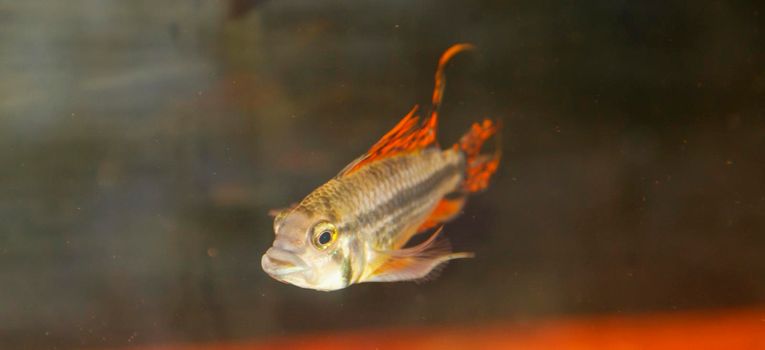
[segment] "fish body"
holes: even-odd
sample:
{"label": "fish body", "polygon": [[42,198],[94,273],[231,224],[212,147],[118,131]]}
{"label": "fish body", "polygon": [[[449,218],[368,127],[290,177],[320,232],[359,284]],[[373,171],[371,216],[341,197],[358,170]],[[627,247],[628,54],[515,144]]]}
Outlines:
{"label": "fish body", "polygon": [[458,215],[468,194],[485,189],[499,162],[499,148],[491,155],[479,154],[483,142],[497,132],[497,125],[489,120],[474,124],[469,132],[453,147],[442,149],[435,143],[438,112],[444,86],[443,68],[453,55],[472,47],[466,44],[452,46],[441,58],[436,75],[436,86],[433,98],[433,108],[428,119],[419,124],[416,106],[389,132],[366,153],[346,166],[336,177],[317,188],[296,205],[280,212],[274,220],[275,241],[262,259],[262,268],[275,279],[301,287],[325,291],[341,289],[355,283],[412,280],[425,278],[438,266],[451,259],[470,257],[472,253],[453,253],[446,239],[439,239],[440,228],[423,242],[413,247],[405,246],[412,236],[429,231]]}

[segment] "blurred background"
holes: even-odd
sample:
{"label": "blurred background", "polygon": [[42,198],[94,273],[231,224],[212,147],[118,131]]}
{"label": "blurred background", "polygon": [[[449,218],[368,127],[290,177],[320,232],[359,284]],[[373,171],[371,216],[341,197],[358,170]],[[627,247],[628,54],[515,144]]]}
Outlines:
{"label": "blurred background", "polygon": [[[533,323],[540,320],[761,307],[765,301],[765,14],[756,2],[667,2],[448,1],[175,0],[171,1],[40,0],[0,2],[0,349],[54,349],[109,348],[158,344],[236,342],[330,332],[397,327],[476,327],[497,322]],[[330,294],[280,284],[261,271],[260,258],[273,239],[271,210],[297,201],[367,149],[416,103],[428,103],[437,59],[444,49],[457,42],[473,42],[480,50],[456,57],[450,65],[440,128],[440,143],[450,145],[478,118],[497,117],[504,121],[504,159],[490,190],[471,198],[462,216],[444,228],[456,248],[476,252],[477,258],[450,264],[436,280],[426,283],[362,284]]]}

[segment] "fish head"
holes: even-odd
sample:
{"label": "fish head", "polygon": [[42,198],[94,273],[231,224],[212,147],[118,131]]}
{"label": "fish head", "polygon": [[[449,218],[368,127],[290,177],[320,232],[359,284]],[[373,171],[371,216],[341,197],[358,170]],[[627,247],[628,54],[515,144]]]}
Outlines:
{"label": "fish head", "polygon": [[342,289],[352,284],[363,267],[358,265],[363,263],[363,254],[355,237],[347,232],[341,232],[339,223],[325,215],[300,208],[297,208],[278,215],[274,222],[275,238],[272,246],[262,257],[262,269],[276,280],[304,288],[326,291]]}

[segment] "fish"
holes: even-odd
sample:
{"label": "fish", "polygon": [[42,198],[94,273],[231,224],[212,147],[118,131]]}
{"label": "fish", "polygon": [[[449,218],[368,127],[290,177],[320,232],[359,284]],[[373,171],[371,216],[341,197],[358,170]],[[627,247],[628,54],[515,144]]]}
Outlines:
{"label": "fish", "polygon": [[[429,116],[420,121],[417,104],[388,132],[365,153],[350,163],[333,178],[317,188],[296,204],[276,212],[273,227],[275,239],[261,259],[262,269],[275,280],[299,287],[321,291],[335,291],[358,283],[426,280],[450,260],[474,257],[474,253],[453,251],[447,239],[441,237],[443,225],[461,214],[468,195],[486,190],[492,176],[497,171],[501,156],[499,137],[500,123],[491,119],[473,123],[467,133],[453,146],[441,149],[436,138],[439,111],[445,87],[445,67],[457,53],[474,49],[474,45],[463,43],[451,46],[440,56],[435,75],[435,84]],[[492,137],[498,142],[491,153],[481,153],[485,142]],[[418,244],[408,244],[413,237],[427,233],[429,237]]]}

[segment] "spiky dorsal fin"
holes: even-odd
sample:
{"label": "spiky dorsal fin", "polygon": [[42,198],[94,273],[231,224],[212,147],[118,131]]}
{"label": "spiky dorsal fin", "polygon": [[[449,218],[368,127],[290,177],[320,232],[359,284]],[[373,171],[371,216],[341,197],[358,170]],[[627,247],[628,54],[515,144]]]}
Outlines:
{"label": "spiky dorsal fin", "polygon": [[445,69],[449,61],[456,55],[461,52],[476,49],[472,44],[464,43],[456,44],[447,49],[440,58],[435,75],[435,85],[432,100],[432,105],[433,113],[437,113],[440,107],[446,83]]}
{"label": "spiky dorsal fin", "polygon": [[435,85],[432,100],[432,106],[428,118],[421,123],[418,123],[419,117],[415,114],[419,106],[415,105],[411,111],[392,129],[387,133],[363,155],[346,166],[337,176],[341,177],[347,175],[374,161],[392,156],[425,148],[436,144],[436,129],[438,121],[438,112],[443,96],[446,81],[445,76],[445,68],[449,61],[457,54],[464,51],[474,49],[472,44],[455,44],[445,51],[440,58],[435,75]]}
{"label": "spiky dorsal fin", "polygon": [[419,117],[415,114],[419,106],[414,106],[410,112],[392,129],[387,133],[363,155],[352,162],[341,171],[338,176],[342,176],[347,175],[357,170],[367,164],[380,159],[390,157],[397,154],[409,152],[435,145],[436,137],[437,116],[434,112],[425,122],[418,123]]}

